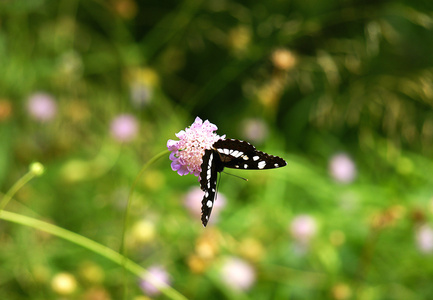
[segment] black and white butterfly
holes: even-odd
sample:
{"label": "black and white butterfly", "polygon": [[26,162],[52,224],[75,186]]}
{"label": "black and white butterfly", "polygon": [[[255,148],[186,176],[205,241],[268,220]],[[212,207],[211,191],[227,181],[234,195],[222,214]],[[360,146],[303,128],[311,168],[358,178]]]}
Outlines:
{"label": "black and white butterfly", "polygon": [[244,169],[255,170],[271,169],[286,166],[286,161],[280,157],[271,155],[257,150],[254,146],[247,142],[234,139],[228,139],[224,140],[219,140],[212,145],[212,149],[206,150],[203,156],[203,161],[201,165],[200,180],[200,187],[205,193],[202,202],[202,209],[201,221],[206,228],[214,204],[216,193],[217,178],[218,172],[222,172],[224,168]]}

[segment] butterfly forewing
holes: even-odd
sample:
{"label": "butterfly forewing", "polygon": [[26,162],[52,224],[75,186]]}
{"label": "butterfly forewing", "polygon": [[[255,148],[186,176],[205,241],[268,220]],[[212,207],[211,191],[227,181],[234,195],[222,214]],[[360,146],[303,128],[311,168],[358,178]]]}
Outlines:
{"label": "butterfly forewing", "polygon": [[218,140],[213,146],[220,155],[220,158],[223,164],[223,167],[241,169],[271,169],[285,166],[287,164],[284,159],[277,156],[270,155],[261,151],[259,151],[252,145],[247,142],[238,140],[229,139],[227,140]]}

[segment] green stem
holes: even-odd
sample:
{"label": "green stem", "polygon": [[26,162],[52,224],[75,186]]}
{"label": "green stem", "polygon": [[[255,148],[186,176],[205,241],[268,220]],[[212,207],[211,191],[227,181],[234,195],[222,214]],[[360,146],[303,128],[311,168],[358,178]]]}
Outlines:
{"label": "green stem", "polygon": [[[127,228],[129,221],[130,209],[132,201],[132,196],[136,185],[146,169],[154,163],[159,159],[165,156],[171,152],[167,150],[158,154],[149,160],[142,168],[136,177],[134,181],[131,186],[128,197],[126,209],[124,215],[123,229],[122,233],[120,249],[120,254],[124,257],[125,261],[122,265],[127,270],[126,266],[127,254],[127,250],[125,246],[125,236]],[[126,284],[126,280],[124,283],[124,287],[123,296],[126,300],[127,293]]]}
{"label": "green stem", "polygon": [[1,213],[9,202],[20,188],[21,188],[34,177],[42,175],[44,171],[44,168],[42,164],[36,162],[31,164],[28,172],[15,183],[6,193],[2,199],[0,203],[0,213]]}
{"label": "green stem", "polygon": [[129,219],[129,213],[131,205],[133,192],[139,180],[147,168],[154,163],[159,159],[166,155],[170,153],[170,152],[171,151],[167,150],[158,154],[149,160],[142,168],[136,177],[134,181],[131,186],[128,197],[127,202],[127,204],[124,216],[124,221],[123,230],[120,249],[120,253],[122,253],[122,255],[126,256],[126,250],[124,246],[125,242],[125,234]]}
{"label": "green stem", "polygon": [[88,238],[54,225],[29,217],[6,211],[0,211],[0,219],[31,227],[51,234],[69,241],[73,243],[96,253],[119,265],[121,265],[133,274],[152,283],[154,285],[166,296],[172,299],[179,300],[185,300],[186,298],[176,290],[165,284],[159,281],[156,281],[148,271],[119,253]]}

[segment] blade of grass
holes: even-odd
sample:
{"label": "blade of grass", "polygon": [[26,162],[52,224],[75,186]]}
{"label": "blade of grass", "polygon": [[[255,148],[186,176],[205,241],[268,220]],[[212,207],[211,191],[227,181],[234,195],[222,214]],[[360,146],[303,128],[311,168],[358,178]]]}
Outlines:
{"label": "blade of grass", "polygon": [[166,296],[171,299],[178,300],[183,300],[187,299],[180,293],[171,287],[161,282],[154,279],[151,273],[126,257],[115,251],[88,238],[49,223],[45,222],[26,216],[6,211],[2,211],[0,214],[0,219],[23,225],[46,232],[80,246],[98,254],[119,265],[124,266],[124,268],[133,274],[152,283],[154,285]]}

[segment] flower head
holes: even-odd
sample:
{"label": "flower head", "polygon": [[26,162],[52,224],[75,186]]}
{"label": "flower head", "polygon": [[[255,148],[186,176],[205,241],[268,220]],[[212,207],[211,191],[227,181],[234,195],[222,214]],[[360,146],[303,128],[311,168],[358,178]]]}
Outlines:
{"label": "flower head", "polygon": [[170,284],[170,277],[166,270],[163,267],[159,266],[153,266],[148,269],[149,275],[144,277],[147,279],[143,279],[140,283],[141,288],[147,295],[151,296],[155,296],[159,294],[160,292],[160,288]]}
{"label": "flower head", "polygon": [[182,176],[191,173],[198,177],[201,170],[202,158],[206,149],[211,149],[212,145],[217,141],[225,138],[225,135],[219,136],[213,132],[217,130],[217,126],[211,123],[207,120],[203,122],[198,116],[190,127],[180,131],[180,132],[175,135],[181,140],[177,141],[173,140],[168,140],[167,145],[168,149],[172,151],[170,155],[171,165],[172,169]]}

